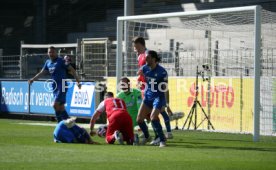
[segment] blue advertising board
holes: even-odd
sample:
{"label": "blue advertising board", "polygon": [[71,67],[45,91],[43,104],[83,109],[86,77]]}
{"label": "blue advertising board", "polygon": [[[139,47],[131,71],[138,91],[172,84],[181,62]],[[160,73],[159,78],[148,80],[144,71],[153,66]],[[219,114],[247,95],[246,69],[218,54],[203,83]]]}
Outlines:
{"label": "blue advertising board", "polygon": [[[49,84],[48,82],[38,81],[35,82],[30,85],[30,99],[28,99],[29,95],[28,89],[29,87],[28,82],[12,81],[1,81],[1,111],[6,112],[18,112],[29,113],[29,109],[28,106],[30,106],[30,113],[51,115],[55,115],[55,110],[54,112],[53,106],[55,98],[51,90],[48,89]],[[68,85],[64,88],[67,88],[66,102],[65,107],[67,111],[70,116],[74,116],[91,117],[95,110],[95,95],[96,97],[95,88],[96,83],[92,82],[83,82],[81,89],[76,86],[74,82],[68,82]]]}
{"label": "blue advertising board", "polygon": [[54,96],[52,92],[46,88],[45,84],[49,84],[47,82],[37,81],[35,82],[33,82],[30,86],[30,113],[42,114],[46,114],[55,115],[55,112],[53,108],[54,98]]}
{"label": "blue advertising board", "polygon": [[80,90],[75,83],[71,82],[67,85],[71,88],[68,88],[66,100],[67,101],[66,108],[66,109],[69,114],[69,115],[76,116],[87,116],[91,117],[93,114],[95,110],[95,102],[96,104],[95,97],[96,96],[95,89],[95,83],[93,82],[83,82]]}
{"label": "blue advertising board", "polygon": [[2,81],[1,83],[0,81],[1,93],[1,111],[6,112],[13,112],[24,113],[28,113],[28,82],[19,81],[15,83],[16,82],[10,81]]}

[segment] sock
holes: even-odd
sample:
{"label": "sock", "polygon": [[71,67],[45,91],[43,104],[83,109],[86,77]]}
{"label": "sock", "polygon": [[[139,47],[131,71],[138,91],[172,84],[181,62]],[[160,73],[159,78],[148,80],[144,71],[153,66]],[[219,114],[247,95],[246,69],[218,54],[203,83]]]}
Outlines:
{"label": "sock", "polygon": [[149,133],[148,128],[145,122],[143,121],[142,123],[138,123],[138,124],[140,128],[144,134],[145,138],[148,138],[149,137]]}
{"label": "sock", "polygon": [[152,122],[151,123],[155,136],[154,140],[155,139],[157,139],[159,137],[156,131]]}
{"label": "sock", "polygon": [[69,118],[69,116],[66,110],[62,111],[61,112],[61,116],[62,120],[65,120]]}
{"label": "sock", "polygon": [[169,118],[168,114],[164,111],[162,112],[161,113],[161,114],[163,117],[165,124],[167,132],[171,132],[170,118]]}
{"label": "sock", "polygon": [[68,114],[66,110],[62,111],[57,111],[55,112],[57,121],[58,121],[58,123],[63,120],[65,120],[69,118]]}
{"label": "sock", "polygon": [[60,121],[62,121],[61,112],[59,111],[55,111],[56,118],[59,124]]}
{"label": "sock", "polygon": [[160,139],[160,141],[164,141],[163,142],[165,141],[165,137],[163,132],[162,127],[159,120],[152,120],[152,123]]}

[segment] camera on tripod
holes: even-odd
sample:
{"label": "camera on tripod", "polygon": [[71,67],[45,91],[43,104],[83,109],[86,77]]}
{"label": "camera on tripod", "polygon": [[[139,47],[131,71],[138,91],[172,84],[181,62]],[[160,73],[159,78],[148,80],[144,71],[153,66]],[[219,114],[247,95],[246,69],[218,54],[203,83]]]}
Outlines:
{"label": "camera on tripod", "polygon": [[197,74],[201,76],[203,81],[207,81],[210,79],[207,77],[205,77],[205,71],[207,74],[210,70],[210,67],[208,63],[206,63],[202,65],[203,70],[202,71],[198,71]]}
{"label": "camera on tripod", "polygon": [[[205,80],[209,81],[210,84],[209,78],[205,78],[205,72],[208,74],[206,75],[210,77],[209,72],[210,74],[211,69],[209,64],[207,63],[206,63],[202,65],[203,69],[203,71],[199,71],[198,69],[198,65],[197,64],[196,73],[196,79],[195,84],[196,94],[194,99],[193,106],[192,106],[188,115],[182,127],[182,131],[188,122],[187,129],[189,130],[191,124],[195,125],[194,126],[194,130],[198,130],[196,129],[202,124],[204,120],[207,120],[208,122],[208,128],[209,130],[209,125],[214,131],[215,129],[211,122],[210,118],[206,113],[204,109],[198,99],[198,78],[200,74],[205,82]],[[198,123],[197,116],[198,111],[197,110],[197,106],[198,104],[200,108],[202,112],[201,112],[205,118]]]}

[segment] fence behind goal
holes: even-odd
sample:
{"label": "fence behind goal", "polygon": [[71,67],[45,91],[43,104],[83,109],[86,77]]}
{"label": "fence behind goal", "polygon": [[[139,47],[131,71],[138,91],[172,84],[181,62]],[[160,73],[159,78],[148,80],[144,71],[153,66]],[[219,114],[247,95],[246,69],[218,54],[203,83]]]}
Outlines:
{"label": "fence behind goal", "polygon": [[[59,57],[63,57],[68,54],[71,57],[73,65],[76,66],[76,70],[82,80],[89,81],[100,81],[104,79],[109,76],[115,76],[115,57],[114,46],[111,41],[108,40],[108,38],[85,38],[75,43],[53,44],[21,44],[21,55],[3,56],[0,50],[0,79],[28,79],[32,77],[38,73],[42,68],[46,60],[49,58],[47,52],[47,48],[53,45],[56,49]],[[50,78],[47,75],[43,78]]]}
{"label": "fence behind goal", "polygon": [[[199,100],[204,110],[210,119],[216,131],[254,134],[254,141],[258,140],[259,134],[264,135],[271,136],[275,135],[276,129],[276,90],[275,86],[276,42],[275,38],[276,34],[276,14],[265,10],[261,10],[256,6],[248,6],[250,7],[230,8],[213,10],[147,15],[123,17],[119,17],[117,21],[117,36],[118,41],[117,56],[117,80],[121,75],[130,76],[135,76],[138,69],[136,55],[133,49],[131,40],[137,36],[141,36],[145,38],[147,48],[159,52],[162,58],[161,65],[165,67],[169,74],[170,105],[174,111],[185,111],[186,117],[179,123],[183,126],[192,107],[196,94],[195,79],[197,74],[199,77]],[[197,122],[203,122],[196,125],[198,129],[212,130],[206,120],[206,116],[201,113],[201,109],[198,105]],[[191,125],[193,129],[195,125],[195,119],[191,118]],[[208,65],[209,69],[203,68]],[[196,69],[198,65],[199,73]]]}

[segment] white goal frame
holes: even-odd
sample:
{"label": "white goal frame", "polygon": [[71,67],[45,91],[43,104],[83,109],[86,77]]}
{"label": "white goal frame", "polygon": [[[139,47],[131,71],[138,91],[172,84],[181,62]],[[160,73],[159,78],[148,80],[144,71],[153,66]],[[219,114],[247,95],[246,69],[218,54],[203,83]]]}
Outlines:
{"label": "white goal frame", "polygon": [[253,135],[253,141],[255,142],[259,141],[260,135],[260,69],[261,47],[261,6],[247,6],[245,7],[226,8],[220,9],[206,10],[186,12],[165,13],[159,14],[146,15],[126,16],[117,18],[117,40],[116,63],[116,72],[117,84],[122,76],[123,60],[123,34],[124,36],[123,29],[124,21],[128,21],[140,19],[152,19],[168,17],[192,16],[200,15],[226,13],[235,12],[250,11],[254,11],[254,115],[253,122],[254,126]]}

